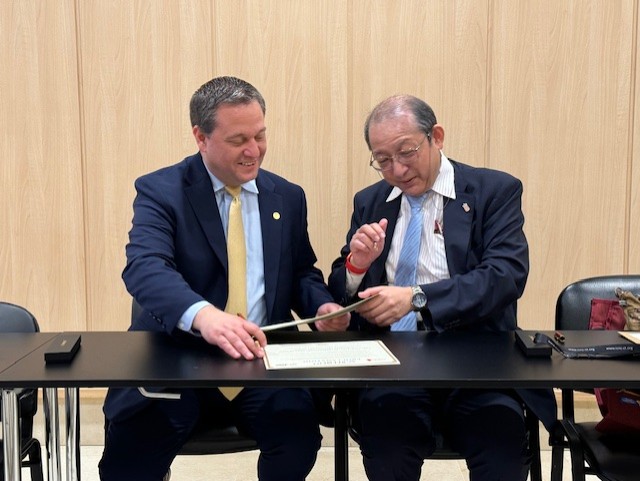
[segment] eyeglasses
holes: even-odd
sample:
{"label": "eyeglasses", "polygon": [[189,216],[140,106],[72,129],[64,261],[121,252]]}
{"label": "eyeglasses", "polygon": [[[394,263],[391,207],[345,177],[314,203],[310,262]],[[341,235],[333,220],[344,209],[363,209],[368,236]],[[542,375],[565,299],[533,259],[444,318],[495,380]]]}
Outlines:
{"label": "eyeglasses", "polygon": [[369,164],[375,171],[384,172],[391,170],[395,161],[403,165],[410,165],[417,157],[418,152],[426,139],[431,140],[429,132],[427,133],[421,142],[416,147],[409,149],[401,150],[390,156],[386,154],[372,154]]}

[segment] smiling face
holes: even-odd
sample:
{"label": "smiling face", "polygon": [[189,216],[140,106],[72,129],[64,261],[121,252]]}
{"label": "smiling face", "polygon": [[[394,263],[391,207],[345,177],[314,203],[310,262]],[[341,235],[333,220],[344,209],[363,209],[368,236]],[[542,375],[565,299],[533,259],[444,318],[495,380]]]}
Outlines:
{"label": "smiling face", "polygon": [[258,102],[253,101],[245,104],[224,104],[217,108],[215,129],[209,134],[205,134],[197,125],[193,127],[193,133],[206,166],[220,181],[229,186],[238,186],[256,178],[267,149],[264,115]]}
{"label": "smiling face", "polygon": [[382,176],[390,185],[398,187],[405,193],[412,196],[419,196],[431,189],[439,172],[441,160],[440,155],[444,137],[444,131],[440,125],[436,124],[431,130],[430,137],[425,138],[425,132],[419,128],[412,113],[406,112],[369,124],[369,138],[372,154],[376,156],[393,156],[402,151],[408,151],[420,146],[416,153],[415,159],[406,165],[400,162],[394,161],[390,169],[382,172]]}

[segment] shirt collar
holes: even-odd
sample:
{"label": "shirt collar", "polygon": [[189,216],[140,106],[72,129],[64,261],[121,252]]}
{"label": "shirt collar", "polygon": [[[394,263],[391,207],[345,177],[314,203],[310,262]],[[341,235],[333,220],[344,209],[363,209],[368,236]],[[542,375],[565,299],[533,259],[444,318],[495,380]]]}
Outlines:
{"label": "shirt collar", "polygon": [[[212,184],[214,191],[216,194],[224,188],[225,184],[221,181],[212,173],[211,173],[206,164],[204,164]],[[251,193],[257,194],[259,193],[255,179],[252,180],[241,185],[241,187]]]}
{"label": "shirt collar", "polygon": [[[442,151],[440,152],[441,160],[440,170],[431,190],[445,197],[452,199],[456,198],[453,166],[449,160]],[[399,187],[394,187],[385,201],[390,202],[402,195],[402,191]]]}

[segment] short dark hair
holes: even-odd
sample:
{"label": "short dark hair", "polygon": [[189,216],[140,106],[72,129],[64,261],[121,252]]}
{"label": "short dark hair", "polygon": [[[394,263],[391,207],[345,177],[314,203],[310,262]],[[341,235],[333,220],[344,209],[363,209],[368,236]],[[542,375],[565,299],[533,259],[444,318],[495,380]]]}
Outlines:
{"label": "short dark hair", "polygon": [[205,134],[209,134],[216,128],[216,116],[218,108],[222,105],[227,104],[248,104],[254,101],[258,102],[264,115],[266,111],[265,101],[259,91],[251,84],[235,77],[225,76],[214,78],[201,86],[192,96],[190,102],[190,116],[192,127],[197,125]]}
{"label": "short dark hair", "polygon": [[368,148],[371,150],[369,131],[371,124],[375,123],[404,114],[408,111],[413,114],[417,127],[427,135],[429,135],[433,127],[437,122],[435,114],[432,108],[424,101],[412,95],[395,95],[384,100],[374,107],[367,117],[364,127],[364,135]]}

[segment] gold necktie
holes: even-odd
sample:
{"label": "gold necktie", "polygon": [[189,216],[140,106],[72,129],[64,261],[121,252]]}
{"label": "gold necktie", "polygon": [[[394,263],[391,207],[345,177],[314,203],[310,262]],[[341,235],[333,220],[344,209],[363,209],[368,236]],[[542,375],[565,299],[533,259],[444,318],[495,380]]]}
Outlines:
{"label": "gold necktie", "polygon": [[242,217],[242,209],[240,197],[241,187],[228,187],[224,187],[232,197],[232,201],[229,210],[227,241],[228,265],[228,287],[229,293],[225,311],[234,315],[247,316],[246,273],[246,252],[244,231]]}
{"label": "gold necktie", "polygon": [[[228,298],[225,311],[231,314],[246,317],[247,313],[246,274],[246,252],[244,232],[242,217],[242,209],[240,197],[241,187],[232,187],[226,186],[225,188],[232,197],[232,201],[229,210],[227,237],[228,269]],[[227,399],[232,400],[237,396],[242,389],[241,387],[219,387],[220,391]]]}

